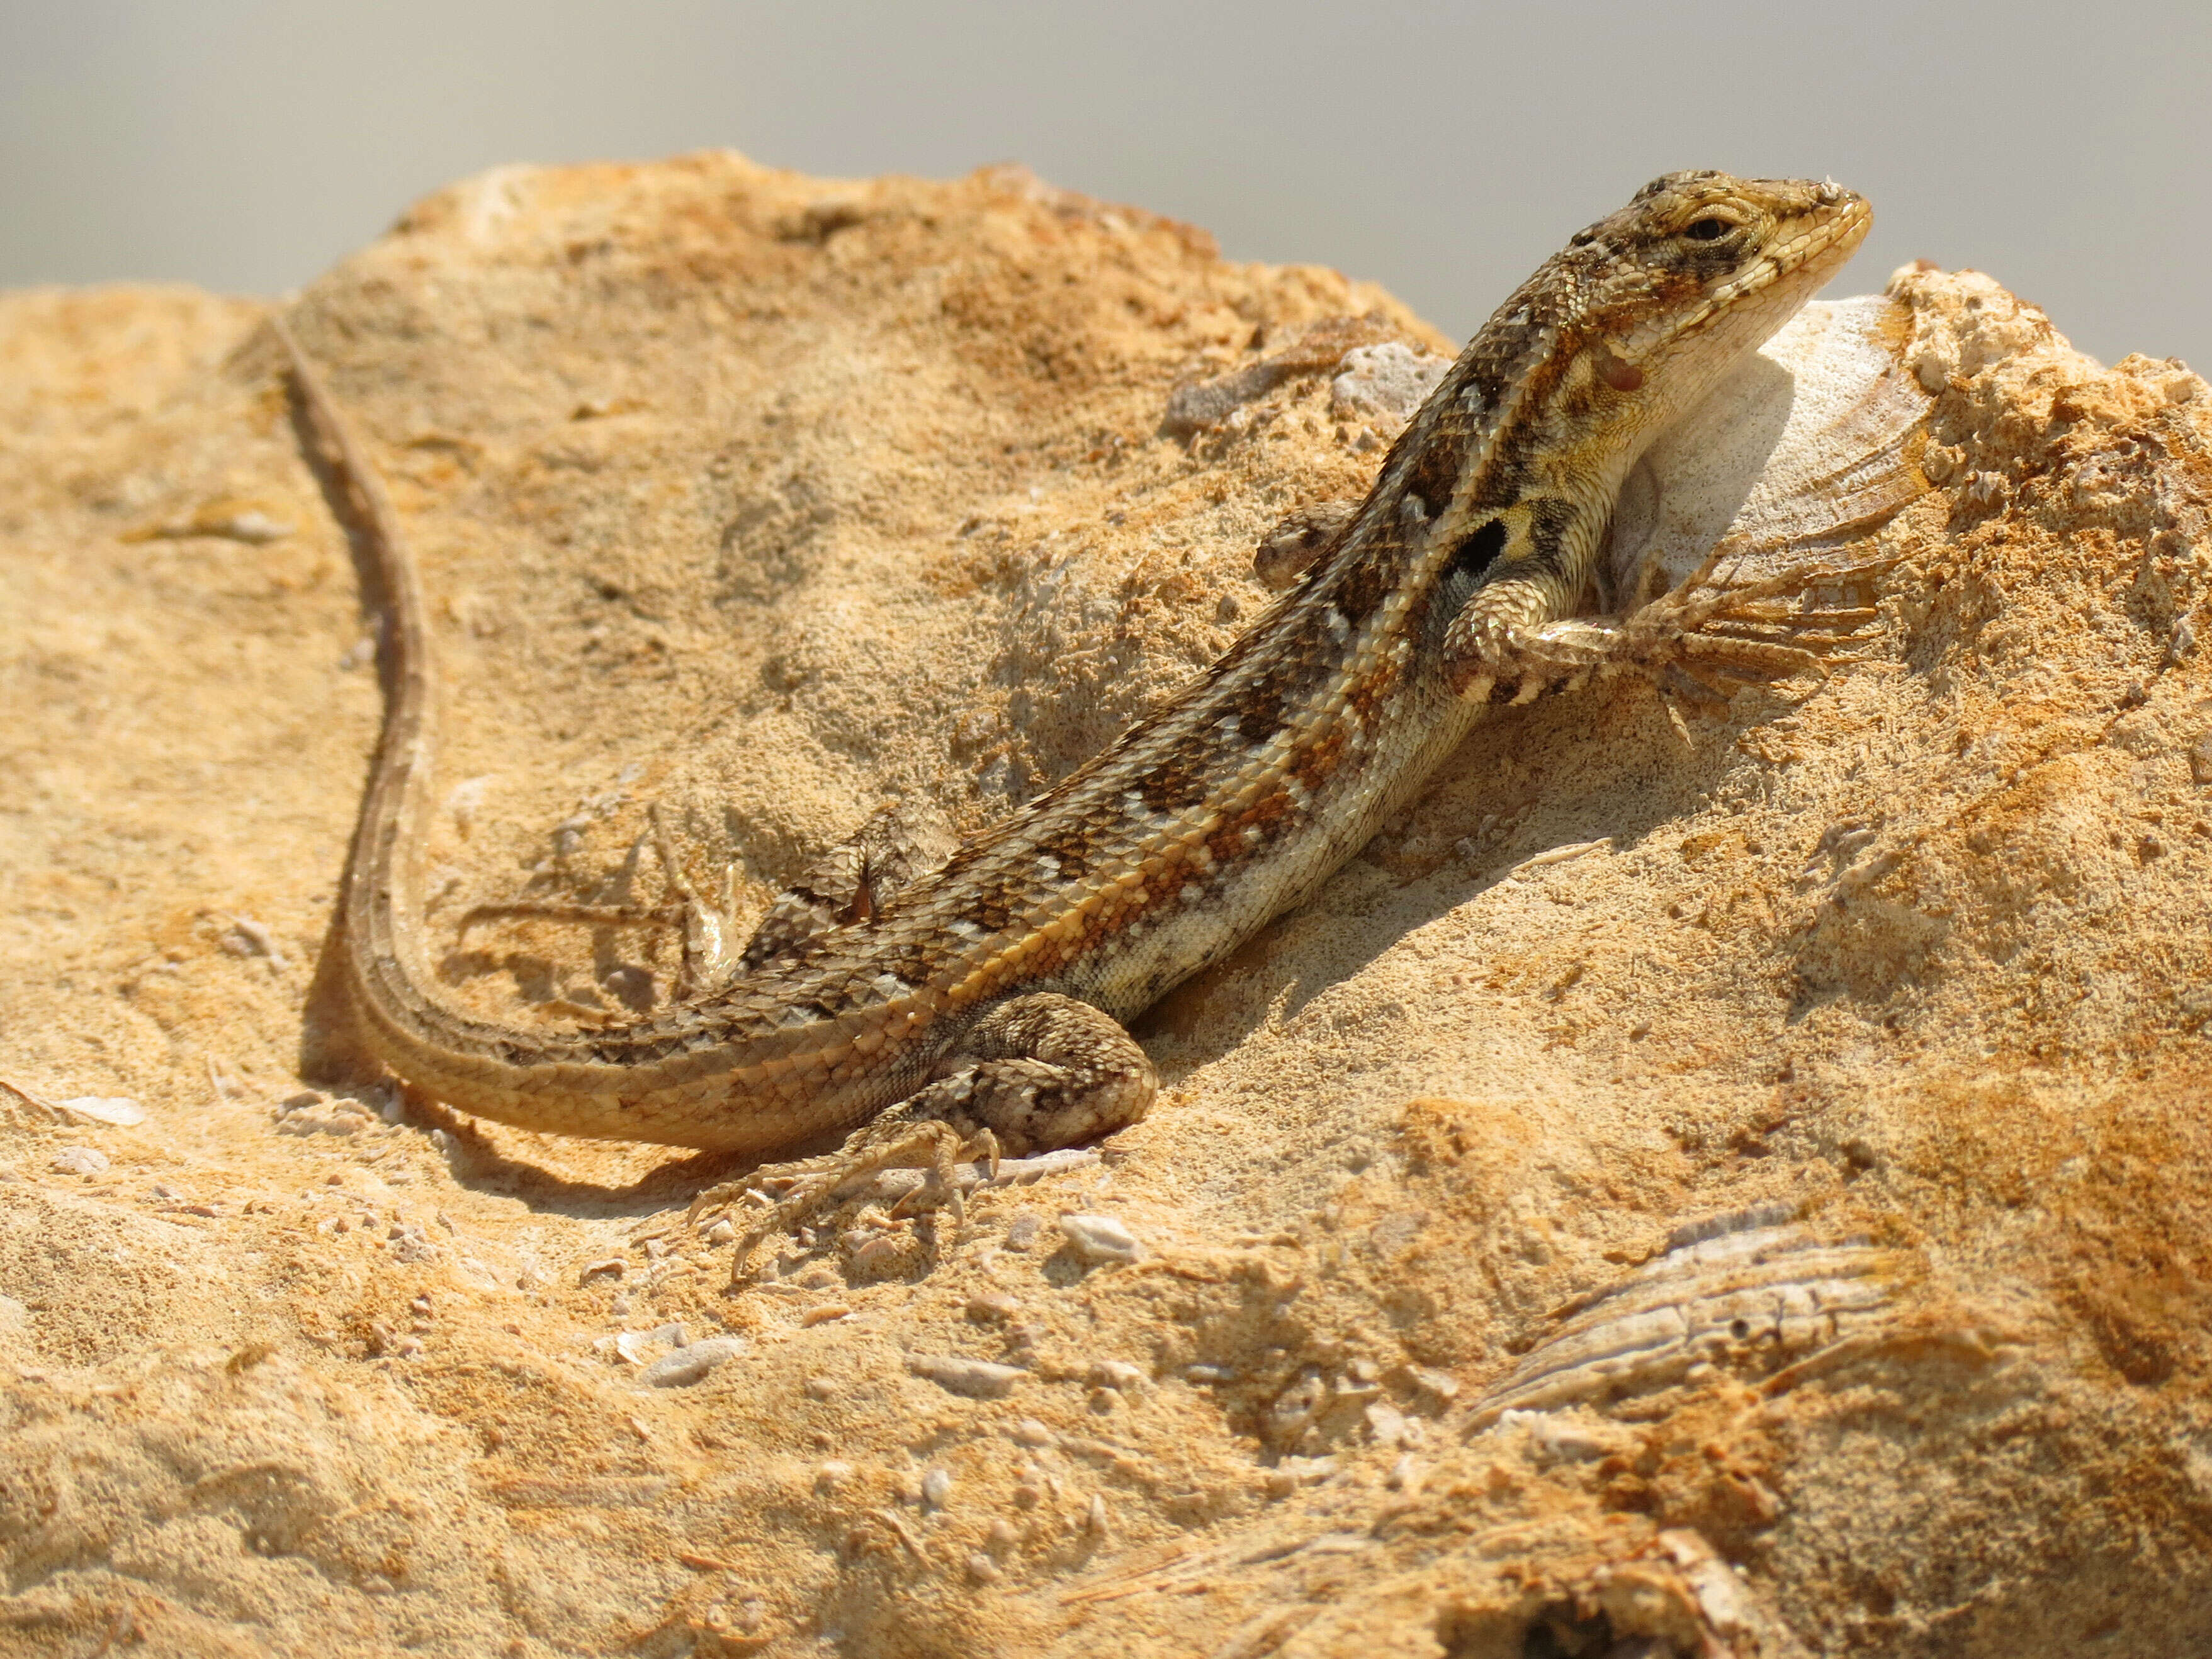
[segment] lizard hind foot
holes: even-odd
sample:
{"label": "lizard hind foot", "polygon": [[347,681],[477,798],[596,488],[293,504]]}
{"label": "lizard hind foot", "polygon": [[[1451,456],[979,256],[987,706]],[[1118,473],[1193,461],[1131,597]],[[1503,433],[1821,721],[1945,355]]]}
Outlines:
{"label": "lizard hind foot", "polygon": [[[956,1171],[964,1155],[982,1158],[995,1170],[998,1155],[995,1141],[988,1135],[965,1136],[943,1121],[887,1115],[855,1131],[836,1152],[812,1158],[763,1166],[739,1181],[723,1183],[700,1194],[687,1212],[687,1223],[696,1225],[702,1216],[720,1214],[742,1200],[765,1205],[735,1245],[730,1288],[740,1288],[753,1252],[771,1236],[797,1231],[888,1170],[922,1166],[930,1172],[926,1189],[947,1208],[955,1233],[964,1223],[966,1206]],[[769,1199],[759,1190],[763,1182],[790,1182],[780,1198]],[[914,1194],[894,1205],[893,1216],[909,1208]]]}
{"label": "lizard hind foot", "polygon": [[958,1165],[980,1158],[995,1179],[1001,1146],[1019,1157],[1106,1136],[1143,1118],[1158,1091],[1158,1075],[1142,1048],[1117,1022],[1096,1007],[1056,993],[1036,992],[1013,996],[985,1009],[936,1067],[935,1079],[854,1132],[836,1152],[808,1160],[764,1167],[743,1181],[716,1187],[695,1200],[688,1220],[746,1197],[761,1180],[791,1179],[794,1184],[761,1211],[738,1244],[731,1282],[739,1284],[750,1254],[768,1237],[804,1226],[883,1170],[920,1166],[932,1171],[924,1192],[902,1200],[896,1209],[906,1210],[925,1197],[946,1207],[956,1234],[965,1218]]}

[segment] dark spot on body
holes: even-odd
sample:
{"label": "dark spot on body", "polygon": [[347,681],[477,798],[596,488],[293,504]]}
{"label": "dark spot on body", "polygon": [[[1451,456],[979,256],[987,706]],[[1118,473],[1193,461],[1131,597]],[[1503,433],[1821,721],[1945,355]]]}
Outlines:
{"label": "dark spot on body", "polygon": [[1089,874],[1093,866],[1093,854],[1091,835],[1080,823],[1072,823],[1040,841],[1038,846],[1039,854],[1056,860],[1060,866],[1064,878],[1070,881],[1079,880]]}
{"label": "dark spot on body", "polygon": [[1185,745],[1170,753],[1140,777],[1136,787],[1147,809],[1158,812],[1177,812],[1203,799],[1208,790],[1211,757],[1202,750]]}
{"label": "dark spot on body", "polygon": [[1529,503],[1529,545],[1531,562],[1552,573],[1563,573],[1565,567],[1564,544],[1567,535],[1582,514],[1572,503],[1553,498],[1540,498]]}
{"label": "dark spot on body", "polygon": [[1268,741],[1287,724],[1285,708],[1289,697],[1293,664],[1278,664],[1243,691],[1234,704],[1240,741],[1255,747]]}
{"label": "dark spot on body", "polygon": [[1339,722],[1311,743],[1305,744],[1297,752],[1291,773],[1310,793],[1317,794],[1335,773],[1343,758],[1347,733],[1344,726]]}
{"label": "dark spot on body", "polygon": [[1386,659],[1364,678],[1351,683],[1345,689],[1346,702],[1364,725],[1370,727],[1401,677],[1396,662]]}
{"label": "dark spot on body", "polygon": [[[1232,868],[1261,850],[1296,817],[1295,806],[1287,791],[1279,786],[1233,817],[1225,818],[1206,841],[1206,848],[1216,862],[1216,880],[1222,867]],[[1248,842],[1246,831],[1259,830],[1257,843]]]}
{"label": "dark spot on body", "polygon": [[917,988],[927,982],[938,960],[934,952],[921,940],[917,939],[898,948],[880,960],[880,971],[888,972],[909,988]]}
{"label": "dark spot on body", "polygon": [[1387,599],[1394,585],[1395,573],[1385,567],[1379,548],[1370,552],[1345,573],[1328,597],[1345,620],[1355,629],[1361,626]]}
{"label": "dark spot on body", "polygon": [[1519,501],[1526,492],[1529,471],[1530,442],[1525,428],[1500,434],[1482,468],[1481,474],[1468,498],[1468,506],[1474,510],[1501,510]]}
{"label": "dark spot on body", "polygon": [[1459,544],[1454,551],[1449,568],[1453,574],[1478,578],[1497,557],[1504,547],[1508,533],[1503,519],[1493,519],[1485,524]]}
{"label": "dark spot on body", "polygon": [[1601,350],[1597,362],[1600,376],[1608,386],[1620,392],[1632,392],[1640,389],[1644,384],[1645,377],[1643,370],[1608,350]]}
{"label": "dark spot on body", "polygon": [[1019,878],[1002,873],[994,879],[988,878],[980,883],[962,908],[961,918],[988,933],[995,933],[1006,930],[1011,924],[1017,909],[1026,896],[1026,883]]}
{"label": "dark spot on body", "polygon": [[988,834],[973,837],[961,843],[943,863],[936,873],[940,879],[961,875],[978,863],[990,850],[992,839]]}
{"label": "dark spot on body", "polygon": [[[1406,489],[1432,513],[1451,501],[1459,480],[1462,447],[1456,442],[1441,441],[1430,443],[1419,456],[1406,478]],[[1449,435],[1442,429],[1444,424],[1457,425],[1461,422],[1440,423],[1437,438],[1443,441]]]}

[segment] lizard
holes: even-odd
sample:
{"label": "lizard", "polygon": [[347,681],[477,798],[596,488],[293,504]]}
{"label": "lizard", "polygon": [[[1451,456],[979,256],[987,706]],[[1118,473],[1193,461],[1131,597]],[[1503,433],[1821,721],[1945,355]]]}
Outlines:
{"label": "lizard", "polygon": [[[423,590],[391,500],[291,331],[276,318],[300,417],[383,590],[386,714],[340,891],[337,935],[349,997],[374,1056],[406,1085],[470,1114],[538,1130],[680,1146],[768,1160],[842,1141],[834,1152],[757,1168],[792,1182],[738,1244],[738,1267],[765,1237],[803,1224],[861,1172],[924,1163],[957,1212],[956,1158],[1048,1151],[1105,1137],[1146,1115],[1159,1079],[1125,1022],[1306,896],[1370,838],[1490,710],[1624,672],[1651,678],[1670,696],[1712,701],[1712,680],[1747,684],[1820,667],[1822,611],[1778,612],[1805,571],[1730,588],[1698,574],[1625,617],[1586,614],[1617,494],[1644,447],[1786,321],[1858,247],[1871,222],[1865,199],[1829,181],[1743,179],[1703,170],[1665,174],[1571,240],[1499,306],[1400,434],[1359,504],[1277,544],[1270,581],[1289,586],[1220,658],[1091,761],[927,872],[912,871],[889,826],[876,821],[774,907],[741,954],[707,940],[708,969],[659,1011],[575,1032],[542,1031],[468,1015],[432,989],[413,855],[428,812],[439,705]],[[718,921],[688,888],[664,839],[660,859],[690,908],[692,943]]]}

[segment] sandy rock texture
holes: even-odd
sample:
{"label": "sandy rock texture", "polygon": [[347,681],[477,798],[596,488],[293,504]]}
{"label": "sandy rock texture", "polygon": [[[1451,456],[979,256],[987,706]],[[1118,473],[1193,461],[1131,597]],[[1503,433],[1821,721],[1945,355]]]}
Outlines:
{"label": "sandy rock texture", "polygon": [[[1112,1146],[971,1196],[964,1233],[873,1199],[730,1297],[727,1240],[682,1224],[715,1159],[529,1135],[399,1099],[357,1070],[322,965],[331,902],[380,704],[349,549],[301,455],[262,303],[151,289],[0,295],[0,1655],[1096,1655],[1496,1659],[1824,1655],[2161,1656],[2212,1650],[2212,673],[2205,664],[2212,392],[2176,363],[2095,364],[1988,278],[1905,270],[1873,323],[1925,405],[1888,458],[1914,484],[1830,549],[1875,612],[1859,665],[1681,722],[1639,688],[1502,712],[1328,888],[1143,1022],[1164,1097]],[[1252,547],[1285,512],[1363,489],[1444,342],[1382,293],[1325,270],[1224,264],[1201,232],[993,170],[953,184],[819,182],[710,155],[653,167],[501,171],[434,197],[289,308],[389,479],[435,597],[450,730],[430,882],[451,995],[522,1022],[665,996],[678,942],[659,921],[468,915],[485,903],[661,904],[646,812],[665,808],[693,876],[763,907],[778,883],[894,794],[946,846],[1066,773],[1229,642],[1267,600]]]}

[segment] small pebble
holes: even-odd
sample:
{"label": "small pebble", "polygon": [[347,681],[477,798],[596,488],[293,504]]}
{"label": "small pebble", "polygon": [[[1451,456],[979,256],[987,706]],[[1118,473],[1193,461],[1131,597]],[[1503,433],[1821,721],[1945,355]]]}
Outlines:
{"label": "small pebble", "polygon": [[854,1467],[848,1462],[831,1459],[818,1465],[815,1473],[815,1484],[817,1489],[825,1492],[833,1492],[854,1475]]}
{"label": "small pebble", "polygon": [[372,1120],[362,1113],[327,1104],[289,1111],[277,1121],[276,1131],[283,1134],[303,1136],[320,1133],[341,1137],[356,1135],[372,1127]]}
{"label": "small pebble", "polygon": [[579,1273],[579,1285],[585,1284],[598,1275],[605,1274],[619,1279],[626,1270],[626,1265],[622,1257],[607,1257],[587,1264]]}
{"label": "small pebble", "polygon": [[922,1502],[931,1510],[942,1510],[954,1483],[949,1471],[940,1468],[931,1469],[924,1478],[921,1488]]}
{"label": "small pebble", "polygon": [[802,1313],[799,1322],[802,1328],[810,1328],[821,1324],[845,1318],[853,1312],[853,1308],[844,1304],[831,1303],[815,1305]]}
{"label": "small pebble", "polygon": [[1068,1244],[1080,1260],[1095,1264],[1134,1262],[1142,1254],[1142,1245],[1123,1224],[1115,1217],[1075,1214],[1059,1217],[1059,1226]]}
{"label": "small pebble", "polygon": [[1058,1437],[1041,1421],[1033,1418],[1024,1418],[1014,1425],[1009,1434],[1016,1443],[1030,1448],[1046,1448],[1058,1444]]}
{"label": "small pebble", "polygon": [[988,1529],[987,1539],[988,1547],[996,1553],[1002,1553],[1013,1547],[1017,1540],[1017,1535],[1010,1523],[1002,1517],[994,1518]]}
{"label": "small pebble", "polygon": [[909,1354],[906,1356],[906,1365],[912,1374],[933,1381],[952,1394],[980,1399],[1005,1397],[1026,1373],[1016,1367],[952,1356]]}
{"label": "small pebble", "polygon": [[842,1390],[842,1386],[837,1379],[825,1376],[817,1376],[806,1379],[803,1386],[804,1391],[809,1398],[821,1402],[835,1398]]}
{"label": "small pebble", "polygon": [[1373,1443],[1380,1447],[1395,1447],[1408,1443],[1418,1437],[1403,1414],[1385,1401],[1370,1401],[1364,1409],[1364,1415]]}
{"label": "small pebble", "polygon": [[1020,1310],[1020,1303],[1010,1294],[1002,1291],[976,1294],[969,1299],[965,1308],[969,1317],[980,1322],[999,1320],[1012,1320]]}
{"label": "small pebble", "polygon": [[731,1243],[737,1237],[737,1230],[733,1223],[725,1216],[714,1222],[705,1232],[705,1241],[710,1247]]}
{"label": "small pebble", "polygon": [[967,1559],[966,1568],[970,1577],[978,1583],[990,1583],[999,1582],[1003,1577],[1003,1570],[987,1554],[980,1551],[971,1553]]}
{"label": "small pebble", "polygon": [[1408,1376],[1417,1389],[1442,1401],[1448,1401],[1455,1398],[1460,1390],[1459,1380],[1448,1372],[1420,1365],[1410,1365],[1407,1368]]}
{"label": "small pebble", "polygon": [[1026,1251],[1034,1245],[1042,1230],[1042,1218],[1034,1213],[1024,1213],[1014,1218],[1009,1226],[1006,1237],[1006,1249],[1016,1251]]}
{"label": "small pebble", "polygon": [[635,1364],[645,1365],[644,1353],[651,1347],[665,1344],[678,1349],[684,1347],[684,1328],[679,1323],[670,1323],[650,1331],[619,1333],[614,1339],[614,1349],[625,1359]]}
{"label": "small pebble", "polygon": [[741,1336],[713,1337],[678,1349],[647,1366],[641,1373],[641,1380],[653,1387],[688,1387],[699,1382],[723,1362],[748,1352],[750,1344]]}
{"label": "small pebble", "polygon": [[1146,1380],[1145,1372],[1134,1364],[1122,1361],[1105,1360],[1092,1363],[1087,1379],[1093,1387],[1111,1389],[1127,1395],[1133,1395],[1140,1389]]}
{"label": "small pebble", "polygon": [[89,1146],[67,1146],[57,1152],[51,1161],[51,1168],[59,1173],[88,1176],[106,1172],[110,1167],[110,1160],[105,1153]]}
{"label": "small pebble", "polygon": [[854,1272],[864,1274],[895,1265],[903,1254],[904,1237],[901,1235],[883,1234],[868,1239],[852,1252],[848,1262]]}

